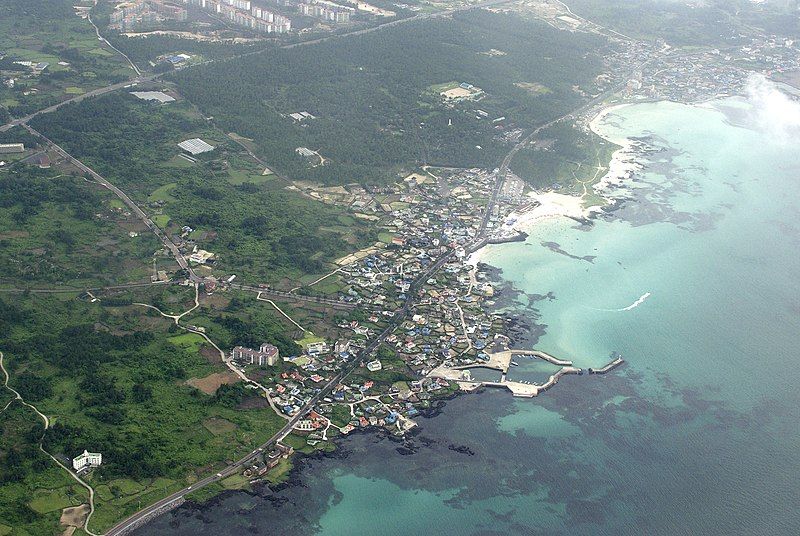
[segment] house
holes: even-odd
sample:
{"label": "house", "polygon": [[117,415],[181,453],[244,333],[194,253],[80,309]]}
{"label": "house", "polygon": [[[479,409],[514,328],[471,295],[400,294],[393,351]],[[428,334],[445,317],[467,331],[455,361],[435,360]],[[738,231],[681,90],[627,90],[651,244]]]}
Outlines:
{"label": "house", "polygon": [[279,356],[279,350],[273,345],[264,342],[258,350],[247,348],[240,346],[235,347],[232,352],[232,358],[235,360],[245,364],[257,364],[260,366],[266,365],[271,366],[275,365]]}
{"label": "house", "polygon": [[215,255],[212,253],[205,250],[200,249],[193,253],[189,257],[189,261],[199,264],[205,264],[210,261],[214,259]]}
{"label": "house", "polygon": [[380,361],[378,360],[374,360],[367,363],[367,369],[372,372],[376,372],[382,370],[382,365]]}
{"label": "house", "polygon": [[72,460],[72,464],[75,471],[77,472],[94,467],[99,467],[102,463],[102,453],[91,453],[84,449],[84,452]]}

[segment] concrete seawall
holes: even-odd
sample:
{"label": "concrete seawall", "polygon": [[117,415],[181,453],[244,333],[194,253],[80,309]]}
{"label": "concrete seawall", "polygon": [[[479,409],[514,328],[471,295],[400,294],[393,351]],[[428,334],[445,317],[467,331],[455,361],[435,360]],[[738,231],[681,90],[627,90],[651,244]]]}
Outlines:
{"label": "concrete seawall", "polygon": [[604,374],[621,365],[624,361],[621,356],[616,358],[607,364],[603,367],[599,369],[593,369],[591,368],[587,370],[591,374]]}
{"label": "concrete seawall", "polygon": [[174,509],[184,504],[187,501],[182,497],[179,498],[164,505],[155,510],[146,516],[142,517],[126,527],[122,532],[116,533],[120,535],[127,534],[148,523],[157,517]]}

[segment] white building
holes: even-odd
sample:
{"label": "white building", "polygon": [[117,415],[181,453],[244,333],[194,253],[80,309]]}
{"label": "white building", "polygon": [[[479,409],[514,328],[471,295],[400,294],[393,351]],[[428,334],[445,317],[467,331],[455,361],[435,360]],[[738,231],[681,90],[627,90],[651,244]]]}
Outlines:
{"label": "white building", "polygon": [[203,153],[213,151],[215,147],[198,138],[186,140],[178,144],[179,147],[185,151],[193,155],[197,155]]}
{"label": "white building", "polygon": [[78,472],[86,468],[97,467],[102,464],[102,453],[91,453],[85,450],[82,454],[72,459],[73,469]]}
{"label": "white building", "polygon": [[277,362],[279,355],[279,351],[277,347],[267,343],[263,343],[258,351],[253,349],[240,346],[235,347],[232,352],[232,358],[237,361],[244,364],[256,364],[259,366],[274,366]]}
{"label": "white building", "polygon": [[366,366],[369,371],[374,372],[382,370],[382,365],[380,361],[378,360],[374,360],[369,362],[368,362]]}
{"label": "white building", "polygon": [[9,143],[7,144],[0,144],[0,153],[15,153],[24,152],[25,148],[23,143]]}

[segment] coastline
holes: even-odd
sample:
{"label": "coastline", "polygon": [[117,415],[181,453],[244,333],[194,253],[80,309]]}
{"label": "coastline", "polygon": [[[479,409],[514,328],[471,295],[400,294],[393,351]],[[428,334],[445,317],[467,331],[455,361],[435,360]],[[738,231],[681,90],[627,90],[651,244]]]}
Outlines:
{"label": "coastline", "polygon": [[[512,212],[501,227],[497,229],[488,243],[468,256],[464,262],[476,268],[480,261],[492,265],[485,260],[490,245],[508,242],[525,241],[529,235],[541,222],[561,218],[568,218],[578,222],[587,222],[596,214],[603,212],[601,205],[584,206],[584,196],[570,195],[553,191],[535,192],[528,193],[529,201],[522,210]],[[278,483],[252,483],[248,488],[221,490],[202,501],[187,500],[187,507],[201,509],[212,507],[228,496],[238,493],[245,493],[253,495],[263,495],[262,491],[277,492],[287,487],[300,485],[300,477],[306,464],[324,458],[339,458],[347,456],[346,445],[348,436],[332,438],[333,450],[319,450],[309,453],[296,452],[292,457],[292,466],[286,474],[286,480]],[[634,161],[640,156],[639,149],[642,143],[630,139],[620,140],[609,140],[623,146],[614,152],[607,172],[592,189],[602,185],[614,190],[636,170],[642,166]],[[483,393],[486,389],[482,384],[470,389],[461,388],[433,401],[430,408],[421,409],[419,416],[428,419],[438,416],[448,401],[466,394]],[[395,436],[375,427],[368,427],[350,432],[355,435],[377,434],[377,437],[388,438],[398,445],[397,452],[403,454],[407,439],[418,435],[420,430],[416,427],[403,436]],[[630,104],[618,104],[601,109],[590,123],[590,128],[605,139],[610,139],[597,130],[599,122],[609,114]],[[613,206],[617,200],[607,196],[609,192],[597,192]],[[511,398],[516,395],[507,393]]]}
{"label": "coastline", "polygon": [[[584,206],[584,196],[564,194],[553,191],[533,192],[527,195],[535,206],[521,212],[513,211],[495,234],[505,238],[494,240],[472,253],[466,261],[469,266],[476,266],[481,262],[485,262],[491,246],[499,243],[523,241],[528,237],[540,222],[558,218],[569,218],[580,222],[589,220],[604,209],[598,204]],[[604,107],[591,119],[588,126],[593,133],[621,147],[613,153],[608,166],[608,170],[599,181],[591,186],[592,191],[597,194],[612,207],[621,199],[614,195],[643,165],[639,162],[641,142],[628,138],[612,138],[602,131],[600,124],[607,116],[621,109],[634,105],[636,103],[622,103]]]}

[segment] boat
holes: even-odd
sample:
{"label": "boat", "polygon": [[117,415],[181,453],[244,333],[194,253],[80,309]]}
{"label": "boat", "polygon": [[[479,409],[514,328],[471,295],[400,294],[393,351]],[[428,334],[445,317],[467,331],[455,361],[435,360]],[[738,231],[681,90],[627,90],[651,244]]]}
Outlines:
{"label": "boat", "polygon": [[516,362],[512,361],[509,363],[513,366],[518,366],[520,365]]}

